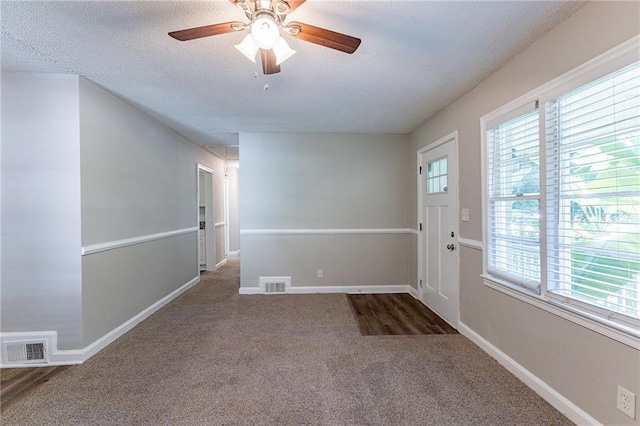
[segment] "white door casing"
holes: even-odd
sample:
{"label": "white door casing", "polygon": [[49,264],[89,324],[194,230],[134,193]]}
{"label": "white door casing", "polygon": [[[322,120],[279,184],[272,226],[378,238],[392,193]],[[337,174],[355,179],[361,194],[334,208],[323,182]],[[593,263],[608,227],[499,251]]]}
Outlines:
{"label": "white door casing", "polygon": [[459,314],[459,263],[458,230],[458,193],[457,132],[453,133],[430,144],[418,151],[418,206],[419,236],[418,259],[419,272],[418,295],[423,303],[454,327],[458,328]]}
{"label": "white door casing", "polygon": [[[204,256],[201,256],[201,243],[198,244],[198,252],[199,264],[202,257],[204,260],[205,270],[212,271],[215,269],[215,233],[214,210],[213,175],[214,171],[208,167],[198,163],[197,168],[197,203],[198,213],[197,224],[203,219],[205,223],[204,236]],[[202,207],[204,210],[204,217],[200,217]]]}
{"label": "white door casing", "polygon": [[223,193],[224,211],[224,220],[225,226],[224,224],[225,253],[225,257],[229,255],[229,222],[229,181],[225,178],[223,183],[223,187],[224,195]]}

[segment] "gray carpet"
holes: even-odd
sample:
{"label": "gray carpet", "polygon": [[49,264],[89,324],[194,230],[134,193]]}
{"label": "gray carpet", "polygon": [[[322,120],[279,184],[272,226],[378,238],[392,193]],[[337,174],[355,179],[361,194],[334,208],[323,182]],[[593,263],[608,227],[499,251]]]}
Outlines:
{"label": "gray carpet", "polygon": [[179,425],[572,425],[569,421],[462,335],[361,336],[345,295],[294,295],[238,296],[239,262],[233,261],[216,272],[204,274],[200,284],[146,320],[84,364],[69,369],[36,389],[3,413],[2,425],[58,424]]}

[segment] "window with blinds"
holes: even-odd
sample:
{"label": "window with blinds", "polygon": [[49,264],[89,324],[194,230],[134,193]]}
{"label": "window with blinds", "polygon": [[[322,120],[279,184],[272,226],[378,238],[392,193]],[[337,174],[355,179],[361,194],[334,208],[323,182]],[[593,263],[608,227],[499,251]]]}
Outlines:
{"label": "window with blinds", "polygon": [[[605,324],[625,333],[640,337],[640,61],[568,92],[566,87],[573,83],[565,77],[558,85],[547,84],[545,88],[527,95],[528,103],[516,108],[505,108],[483,117],[485,152],[484,218],[485,224],[484,278],[488,285],[522,294],[548,306],[560,307]],[[535,95],[545,100],[539,105],[530,101]]]}
{"label": "window with blinds", "polygon": [[546,103],[546,157],[547,167],[546,182],[547,204],[547,289],[551,295],[561,296],[560,301],[621,321],[640,318],[640,77],[640,63],[636,63],[590,84],[556,98]]}
{"label": "window with blinds", "polygon": [[540,287],[540,179],[539,146],[539,109],[535,109],[490,127],[487,132],[487,197],[488,253],[487,264],[488,272],[518,285],[537,291]]}
{"label": "window with blinds", "polygon": [[485,277],[493,284],[507,284],[543,301],[602,321],[640,337],[640,61],[571,91],[539,92],[545,101],[541,108],[528,106],[486,122],[485,147]]}

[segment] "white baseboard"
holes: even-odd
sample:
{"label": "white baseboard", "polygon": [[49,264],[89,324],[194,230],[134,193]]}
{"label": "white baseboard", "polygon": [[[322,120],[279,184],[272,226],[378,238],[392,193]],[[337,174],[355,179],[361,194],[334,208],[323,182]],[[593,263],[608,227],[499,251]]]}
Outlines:
{"label": "white baseboard", "polygon": [[240,255],[240,250],[236,250],[238,251],[231,251],[227,254],[230,256],[236,256]]}
{"label": "white baseboard", "polygon": [[84,355],[84,350],[56,350],[50,359],[50,363],[47,365],[70,365],[81,364],[85,360]]}
{"label": "white baseboard", "polygon": [[239,292],[240,295],[250,295],[263,294],[261,289],[258,287],[240,287]]}
{"label": "white baseboard", "polygon": [[87,360],[121,336],[168,303],[173,300],[192,287],[200,281],[200,277],[197,276],[182,286],[158,301],[113,330],[83,349],[83,361]]}
{"label": "white baseboard", "polygon": [[409,289],[408,293],[413,297],[418,300],[420,300],[419,298],[418,291],[414,288],[412,286],[408,286],[409,288]]}
{"label": "white baseboard", "polygon": [[295,294],[335,293],[360,294],[372,294],[395,293],[409,293],[410,285],[385,285],[383,286],[321,286],[299,287],[291,287],[288,292]]}
{"label": "white baseboard", "polygon": [[216,270],[218,269],[227,263],[227,259],[226,258],[224,259],[215,265],[214,270]]}
{"label": "white baseboard", "polygon": [[602,424],[535,375],[466,325],[460,321],[458,331],[468,338],[491,356],[545,400],[562,413],[570,420],[579,425],[600,425]]}
{"label": "white baseboard", "polygon": [[[417,297],[417,294],[415,289],[409,285],[386,285],[382,286],[307,286],[290,287],[287,294],[308,294],[331,293],[362,294],[402,293],[408,293]],[[263,294],[259,287],[240,287],[239,294],[244,295]]]}

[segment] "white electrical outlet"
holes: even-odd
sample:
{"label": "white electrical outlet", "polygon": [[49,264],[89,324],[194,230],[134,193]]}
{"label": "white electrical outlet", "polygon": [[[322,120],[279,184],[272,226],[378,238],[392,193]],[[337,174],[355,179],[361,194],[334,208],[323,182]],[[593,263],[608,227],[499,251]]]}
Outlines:
{"label": "white electrical outlet", "polygon": [[617,393],[617,408],[631,418],[635,420],[636,415],[635,402],[635,394],[619,385],[618,384]]}
{"label": "white electrical outlet", "polygon": [[323,278],[323,271],[322,269],[318,269],[317,272],[317,278]]}

